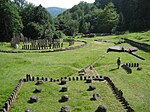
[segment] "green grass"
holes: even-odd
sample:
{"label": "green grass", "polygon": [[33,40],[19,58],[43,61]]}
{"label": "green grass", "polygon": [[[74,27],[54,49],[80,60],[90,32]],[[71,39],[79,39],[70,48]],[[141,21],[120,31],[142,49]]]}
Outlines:
{"label": "green grass", "polygon": [[128,35],[128,33],[124,35],[118,36],[120,37],[127,38],[133,40],[137,42],[143,43],[150,44],[150,31],[146,32],[134,33],[129,33]]}
{"label": "green grass", "polygon": [[93,62],[101,53],[98,51],[104,52],[103,47],[99,46],[98,48],[97,45],[97,44],[92,45],[92,44],[88,46],[83,48],[70,51],[57,52],[53,53],[18,53],[20,54],[15,53],[11,54],[12,53],[0,53],[0,57],[1,61],[0,66],[0,82],[1,86],[0,91],[0,100],[1,98],[0,106],[2,106],[2,105],[10,94],[20,78],[24,77],[27,74],[31,74],[35,76],[43,76],[53,78],[58,78],[74,73],[77,69],[81,69],[86,66]]}
{"label": "green grass", "polygon": [[[67,85],[69,89],[67,92],[59,92],[59,90],[61,90],[62,85],[58,85],[60,84],[58,83],[47,82],[39,86],[34,84],[37,82],[34,82],[26,83],[23,87],[17,99],[12,108],[11,112],[18,112],[18,111],[22,112],[27,108],[32,108],[34,111],[39,112],[43,111],[44,112],[50,111],[53,112],[58,112],[62,106],[67,105],[71,107],[72,112],[94,112],[100,104],[101,105],[107,105],[107,111],[110,112],[114,112],[118,111],[120,112],[124,112],[124,110],[122,106],[116,99],[114,95],[110,89],[107,85],[106,82],[92,82],[92,85],[95,85],[96,87],[97,88],[93,91],[87,91],[87,90],[91,84],[88,83],[85,83],[85,81],[74,81],[70,82],[67,82]],[[39,97],[39,101],[36,103],[32,103],[34,104],[27,103],[31,96],[37,96]],[[63,95],[67,95],[69,96],[69,100],[68,102],[60,103],[58,101],[61,97]],[[97,101],[91,101],[90,98],[92,98],[95,92],[98,92],[100,95],[101,99]],[[36,87],[41,87],[43,90],[43,92],[39,93],[33,93],[33,92]]]}
{"label": "green grass", "polygon": [[[88,42],[88,46],[78,49],[69,51],[45,53],[0,53],[0,86],[1,84],[0,91],[0,108],[9,96],[17,84],[19,79],[25,77],[26,74],[30,74],[34,76],[38,76],[43,77],[41,76],[52,78],[59,78],[74,73],[78,70],[83,68],[92,63],[101,55],[106,52],[107,48],[115,45],[112,43],[97,42],[93,40],[102,39],[110,39],[116,42],[121,36],[102,36],[104,37],[87,38],[83,38],[79,40],[84,40]],[[125,97],[133,109],[137,112],[149,112],[150,108],[150,90],[149,92],[150,85],[149,81],[150,75],[150,53],[139,50],[140,51],[134,52],[138,55],[142,56],[145,60],[141,60],[129,54],[125,53],[110,52],[106,54],[106,56],[102,58],[94,65],[99,74],[104,76],[108,76],[112,79],[116,86],[124,92]],[[123,69],[119,69],[115,70],[116,66],[116,61],[117,57],[121,57],[122,63],[133,62],[141,63],[139,65],[143,68],[142,71],[137,71],[135,67],[132,74],[127,74]],[[133,38],[136,42],[136,39],[134,39],[135,35],[139,35],[142,39],[149,39],[149,31],[144,33],[130,34],[123,35],[123,36]],[[81,110],[80,105],[75,108],[79,111],[84,111],[84,109],[88,110],[89,107],[86,107]],[[109,100],[105,100],[106,106],[112,104],[106,104],[111,102]],[[126,46],[130,46],[129,44],[124,43],[120,45]],[[0,44],[0,50],[2,47],[6,48]],[[27,84],[24,88],[31,86]],[[94,111],[95,110],[98,104],[94,107]],[[118,105],[117,101],[114,105]],[[90,104],[90,108],[92,108],[92,104]],[[39,107],[33,107],[36,108],[42,109]],[[51,86],[54,88],[55,84]],[[41,104],[42,107],[46,107],[45,106]],[[55,110],[58,111],[59,107]],[[86,86],[83,83],[82,86]],[[45,85],[46,89],[48,85]],[[103,86],[102,89],[106,89]],[[56,90],[61,88],[56,88],[55,92]],[[71,105],[77,105],[72,103]],[[22,107],[23,110],[26,107]],[[23,88],[22,92],[25,90]],[[17,109],[18,107],[13,107]],[[28,93],[23,93],[26,94]],[[46,98],[46,94],[45,95]],[[14,105],[15,106],[15,102]]]}
{"label": "green grass", "polygon": [[[129,103],[135,110],[137,112],[148,112],[150,109],[149,104],[150,100],[149,98],[150,92],[149,90],[150,86],[149,81],[150,73],[149,69],[150,65],[150,60],[149,53],[144,52],[142,51],[138,51],[137,54],[140,55],[146,59],[144,61],[137,58],[129,54],[125,53],[123,53],[109,52],[106,57],[102,58],[99,62],[95,64],[96,69],[101,75],[108,76],[112,79],[116,86],[121,89],[124,93],[125,97]],[[122,69],[115,69],[117,68],[116,61],[117,57],[121,57],[122,63],[139,63],[142,68],[143,68],[142,71],[137,71],[136,68],[132,68],[133,72],[132,74],[128,74]]]}

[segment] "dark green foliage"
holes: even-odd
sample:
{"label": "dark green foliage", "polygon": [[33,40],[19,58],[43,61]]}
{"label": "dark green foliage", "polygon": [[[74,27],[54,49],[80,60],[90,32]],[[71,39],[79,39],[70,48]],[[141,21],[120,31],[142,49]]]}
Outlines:
{"label": "dark green foliage", "polygon": [[53,38],[53,34],[58,34],[56,33],[58,32],[55,33],[55,29],[61,31],[65,34],[70,36],[74,36],[78,33],[88,34],[89,33],[112,33],[128,31],[132,32],[137,31],[142,31],[149,30],[150,28],[150,0],[97,0],[92,4],[87,3],[82,1],[77,5],[73,6],[72,8],[67,10],[56,18],[55,19],[55,28],[54,25],[53,19],[49,13],[45,8],[40,5],[39,6],[35,6],[32,4],[24,0],[0,0],[0,27],[1,25],[0,32],[0,41],[10,41],[13,36],[18,36],[22,33],[24,36],[29,37],[32,39]]}
{"label": "dark green foliage", "polygon": [[17,10],[17,8],[15,4],[14,4],[9,0],[0,0],[0,41],[10,41],[13,36],[19,35],[21,30],[22,30],[23,27],[21,19]]}
{"label": "dark green foliage", "polygon": [[72,19],[72,17],[71,12],[70,14],[67,10],[63,15],[65,16],[58,16],[58,17],[55,22],[56,26],[57,31],[58,30],[60,30],[65,34],[71,36],[73,36],[77,31],[78,33],[78,24],[79,24],[77,20]]}
{"label": "dark green foliage", "polygon": [[27,1],[23,0],[14,0],[14,2],[18,7],[18,11],[20,11],[28,5]]}
{"label": "dark green foliage", "polygon": [[[69,10],[68,10],[62,14],[56,19],[56,23],[58,27],[58,29],[63,31],[66,35],[72,35],[79,32],[80,33],[85,33],[83,34],[92,33],[111,33],[116,27],[118,23],[118,19],[119,17],[117,13],[113,4],[114,3],[110,3],[106,6],[105,6],[104,10],[96,8],[96,6],[92,4],[89,4],[85,2],[80,2],[79,4],[74,6],[74,7]],[[69,28],[66,31],[62,30],[64,28]]]}
{"label": "dark green foliage", "polygon": [[[118,25],[119,25],[117,29],[119,31],[123,31],[127,30],[132,31],[138,31],[149,30],[150,28],[150,12],[149,14],[150,8],[150,1],[148,0],[95,0],[95,3],[94,4],[99,8],[104,8],[109,2],[113,2],[117,9],[118,13],[122,14],[120,16],[120,20]],[[119,29],[120,28],[122,29]]]}
{"label": "dark green foliage", "polygon": [[25,33],[27,37],[34,39],[40,39],[42,35],[42,31],[43,27],[40,25],[36,23],[32,22],[28,23],[27,25],[24,29],[24,33]]}
{"label": "dark green foliage", "polygon": [[27,1],[23,0],[12,0],[14,1],[8,0],[0,0],[0,23],[1,27],[0,32],[0,41],[10,41],[13,36],[19,36],[21,32],[25,36],[32,39],[48,38],[50,37],[52,38],[54,30],[55,30],[53,20],[51,16],[47,11],[45,8],[40,5],[38,6],[34,6],[34,5],[30,3],[28,5]]}
{"label": "dark green foliage", "polygon": [[[34,6],[31,4],[30,4],[25,8],[23,9],[21,13],[23,20],[24,25],[25,27],[23,31],[23,33],[24,35],[33,39],[44,38],[48,37],[52,37],[52,33],[54,32],[54,27],[53,20],[51,16],[46,10],[45,8],[40,5],[38,6]],[[35,28],[34,29],[32,32],[32,30],[31,28],[30,28],[31,26]],[[34,34],[34,37],[31,36],[33,36],[33,32]],[[31,29],[31,31],[28,30],[29,29]]]}
{"label": "dark green foliage", "polygon": [[64,35],[61,31],[57,30],[57,32],[56,30],[53,36],[53,39],[57,39],[65,37],[64,36]]}
{"label": "dark green foliage", "polygon": [[79,32],[81,33],[85,33],[83,34],[89,33],[90,27],[90,23],[85,21],[84,17],[80,22],[79,27]]}

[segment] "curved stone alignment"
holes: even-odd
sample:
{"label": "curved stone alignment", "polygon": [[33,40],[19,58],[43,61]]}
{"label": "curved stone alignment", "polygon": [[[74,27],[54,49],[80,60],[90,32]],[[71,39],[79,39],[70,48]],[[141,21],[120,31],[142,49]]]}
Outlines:
{"label": "curved stone alignment", "polygon": [[[70,81],[76,81],[80,80],[81,82],[81,80],[85,81],[90,78],[90,79],[94,80],[95,78],[97,79],[101,79],[99,80],[97,81],[106,81],[109,86],[111,89],[113,94],[115,94],[116,98],[122,105],[127,112],[134,112],[134,111],[130,105],[129,105],[128,101],[124,98],[123,93],[122,91],[118,89],[110,78],[105,76],[104,77],[100,76],[95,76],[91,77],[91,76],[86,77],[88,76],[84,76],[68,77],[61,77],[60,79],[56,79],[44,77],[37,77],[31,76],[29,73],[28,75],[27,73],[26,78],[20,79],[18,84],[10,96],[6,101],[4,105],[0,110],[0,112],[8,112],[10,109],[12,104],[16,99],[17,96],[21,88],[24,83],[25,82],[36,81],[41,80],[51,82],[59,82],[63,79]],[[96,92],[96,98],[100,99],[98,98],[100,97],[97,97],[98,96],[100,95],[97,95],[98,93],[97,94]],[[104,80],[101,80],[102,79]],[[95,98],[95,95],[94,96]]]}
{"label": "curved stone alignment", "polygon": [[74,40],[76,41],[74,42],[82,42],[84,43],[78,46],[76,46],[65,48],[61,48],[50,50],[17,50],[19,51],[15,50],[0,50],[0,52],[9,53],[41,53],[54,52],[58,52],[62,51],[73,50],[81,48],[86,46],[89,44],[85,41]]}

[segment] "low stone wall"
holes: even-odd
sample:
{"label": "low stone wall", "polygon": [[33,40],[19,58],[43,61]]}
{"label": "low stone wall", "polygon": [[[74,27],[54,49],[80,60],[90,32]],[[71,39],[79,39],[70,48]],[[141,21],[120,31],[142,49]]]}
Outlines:
{"label": "low stone wall", "polygon": [[93,80],[103,81],[105,79],[101,76],[83,76],[69,77],[62,77],[58,79],[49,78],[45,77],[36,77],[32,76],[29,74],[27,74],[25,79],[24,80],[25,82],[34,81],[42,80],[46,82],[59,82],[63,79],[65,79],[69,81],[79,81],[86,80],[90,78]]}
{"label": "low stone wall", "polygon": [[139,63],[125,63],[126,66],[131,67],[139,67]]}
{"label": "low stone wall", "polygon": [[1,107],[0,112],[8,112],[10,109],[12,104],[15,100],[21,88],[24,83],[24,79],[20,79],[19,83],[17,85],[9,97],[6,101],[2,108]]}
{"label": "low stone wall", "polygon": [[18,84],[10,96],[6,101],[4,105],[0,110],[0,112],[9,112],[10,109],[12,104],[16,98],[22,86],[25,82],[36,81],[42,80],[46,82],[61,82],[62,79],[66,79],[68,81],[86,81],[90,79],[90,80],[101,81],[106,81],[108,85],[111,89],[113,93],[114,93],[116,97],[122,105],[126,111],[127,112],[134,112],[134,111],[131,107],[126,99],[124,98],[123,93],[123,92],[116,87],[113,82],[109,77],[97,76],[82,76],[66,77],[61,77],[60,79],[56,79],[44,77],[37,77],[31,76],[29,73],[28,75],[27,73],[26,78],[20,79],[20,80]]}
{"label": "low stone wall", "polygon": [[150,51],[150,45],[143,43],[136,42],[132,40],[124,38],[125,41],[133,46],[134,46],[141,49],[148,51]]}
{"label": "low stone wall", "polygon": [[122,105],[126,111],[127,112],[134,112],[134,111],[131,107],[126,99],[124,98],[122,90],[119,90],[115,85],[112,80],[108,77],[104,77],[104,79],[108,84],[112,91],[115,95],[116,97]]}

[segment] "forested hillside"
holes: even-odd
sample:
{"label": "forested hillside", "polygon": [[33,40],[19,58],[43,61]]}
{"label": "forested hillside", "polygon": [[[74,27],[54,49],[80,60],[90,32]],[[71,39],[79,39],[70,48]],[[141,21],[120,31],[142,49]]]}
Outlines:
{"label": "forested hillside", "polygon": [[40,5],[38,6],[34,6],[33,4],[29,3],[28,3],[24,0],[12,0],[14,1],[8,0],[0,0],[0,23],[1,27],[0,32],[0,41],[10,41],[12,37],[16,36],[20,36],[24,35],[26,37],[33,39],[38,39],[42,38],[49,37],[53,34],[55,29],[53,20],[51,16],[46,10],[45,8]]}
{"label": "forested hillside", "polygon": [[62,31],[66,34],[68,35],[72,35],[78,33],[78,32],[83,33],[108,33],[121,32],[128,31],[132,32],[143,31],[150,29],[150,12],[149,14],[150,8],[150,1],[148,0],[95,0],[94,4],[89,4],[85,2],[80,2],[80,3],[69,10],[66,11],[62,14],[56,19],[57,29],[61,30]]}
{"label": "forested hillside", "polygon": [[104,8],[106,4],[107,5],[110,2],[114,3],[115,6],[119,15],[120,15],[119,28],[118,30],[124,30],[137,31],[141,31],[150,29],[150,12],[149,14],[150,8],[150,0],[95,0],[94,4],[99,8]]}
{"label": "forested hillside", "polygon": [[45,9],[50,13],[53,18],[57,17],[57,16],[62,13],[67,9],[56,7],[49,7]]}
{"label": "forested hillside", "polygon": [[54,20],[51,15],[42,5],[36,6],[23,0],[0,0],[0,27],[1,25],[0,32],[0,41],[10,41],[12,37],[17,36],[24,36],[32,39],[53,38],[62,38],[62,32],[67,35],[71,36],[75,35],[79,33],[83,34],[98,33],[98,34],[103,33],[115,33],[128,31],[133,32],[141,31],[145,31],[150,29],[150,0],[95,0],[95,2],[91,4],[85,2],[81,2],[77,5],[73,6],[72,8],[67,10],[56,18]]}

